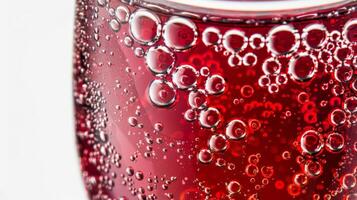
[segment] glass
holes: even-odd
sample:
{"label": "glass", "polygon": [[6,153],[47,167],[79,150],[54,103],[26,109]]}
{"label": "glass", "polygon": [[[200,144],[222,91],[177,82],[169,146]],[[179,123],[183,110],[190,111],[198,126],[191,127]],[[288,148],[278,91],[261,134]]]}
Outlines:
{"label": "glass", "polygon": [[74,86],[76,128],[82,175],[91,200],[172,199],[186,200],[205,199],[213,200],[238,199],[277,199],[281,200],[300,199],[326,200],[333,199],[357,199],[356,175],[357,129],[357,2],[352,0],[133,0],[77,0],[75,31]]}

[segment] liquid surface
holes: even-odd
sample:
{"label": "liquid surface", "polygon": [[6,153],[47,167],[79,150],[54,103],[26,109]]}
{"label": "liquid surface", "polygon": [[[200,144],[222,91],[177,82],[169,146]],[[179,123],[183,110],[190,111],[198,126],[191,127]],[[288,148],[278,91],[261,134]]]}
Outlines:
{"label": "liquid surface", "polygon": [[356,199],[357,154],[357,15],[354,6],[310,19],[273,23],[222,23],[187,17],[170,15],[117,1],[95,0],[77,0],[77,10],[74,65],[74,93],[76,113],[76,133],[81,161],[82,177],[91,200],[167,199],[190,200],[231,200],[246,199],[250,200],[291,199],[307,200]]}

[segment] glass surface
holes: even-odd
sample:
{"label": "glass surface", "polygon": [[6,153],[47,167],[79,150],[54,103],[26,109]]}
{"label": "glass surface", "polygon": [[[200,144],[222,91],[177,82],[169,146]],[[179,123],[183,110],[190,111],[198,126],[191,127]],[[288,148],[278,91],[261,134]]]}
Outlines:
{"label": "glass surface", "polygon": [[75,31],[74,76],[74,95],[77,139],[83,180],[91,200],[173,199],[184,200],[269,200],[273,199],[286,200],[328,200],[336,199],[357,200],[357,158],[357,2],[349,0],[260,0],[243,1],[215,0],[149,0],[143,1],[115,0],[77,0]]}

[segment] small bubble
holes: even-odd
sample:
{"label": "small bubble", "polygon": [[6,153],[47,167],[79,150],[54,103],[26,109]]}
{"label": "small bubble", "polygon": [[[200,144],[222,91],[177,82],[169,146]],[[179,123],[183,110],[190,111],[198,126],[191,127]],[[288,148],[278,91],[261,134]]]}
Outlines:
{"label": "small bubble", "polygon": [[254,164],[248,164],[245,169],[245,172],[248,177],[254,177],[258,174],[259,170],[259,168]]}
{"label": "small bubble", "polygon": [[259,78],[258,83],[260,87],[268,87],[266,86],[270,85],[271,81],[268,75],[263,75]]}
{"label": "small bubble", "polygon": [[330,151],[335,152],[337,152],[343,149],[344,145],[344,139],[343,135],[340,134],[336,132],[331,132],[327,137],[326,141],[326,145]]}
{"label": "small bubble", "polygon": [[194,121],[197,117],[196,112],[192,109],[188,109],[184,114],[184,118],[188,121]]}
{"label": "small bubble", "polygon": [[356,177],[352,174],[345,174],[342,178],[342,187],[347,190],[350,189],[354,188],[356,184]]}
{"label": "small bubble", "polygon": [[129,21],[130,27],[129,29],[132,36],[138,43],[145,45],[151,45],[155,43],[159,38],[161,34],[161,24],[160,19],[158,16],[151,12],[147,10],[143,9],[137,9],[131,16]]}
{"label": "small bubble", "polygon": [[239,193],[241,189],[241,186],[239,182],[235,181],[230,181],[227,186],[227,189],[230,194],[232,194]]}
{"label": "small bubble", "polygon": [[349,65],[342,64],[342,65],[337,66],[335,70],[334,75],[337,81],[342,82],[347,82],[352,79],[353,75],[353,68]]}
{"label": "small bubble", "polygon": [[246,136],[247,132],[247,125],[241,120],[236,119],[229,122],[229,123],[226,128],[226,132],[225,132],[228,138],[234,140],[238,140],[242,139]]}
{"label": "small bubble", "polygon": [[320,152],[324,145],[324,143],[322,138],[316,131],[312,130],[307,130],[309,131],[305,131],[301,137],[300,141],[300,145],[303,152],[312,155],[316,154]]}
{"label": "small bubble", "polygon": [[250,53],[245,54],[243,58],[243,64],[246,66],[254,66],[256,65],[258,60],[257,56],[253,53],[249,52]]}
{"label": "small bubble", "polygon": [[289,25],[282,25],[275,27],[269,31],[267,39],[267,44],[268,50],[274,54],[275,55],[288,55],[294,52],[298,49],[300,42],[300,37],[298,31],[291,26]]}
{"label": "small bubble", "polygon": [[213,158],[213,156],[210,150],[206,149],[202,149],[198,154],[198,160],[202,163],[206,164],[211,162]]}
{"label": "small bubble", "polygon": [[200,89],[196,91],[191,91],[189,95],[188,100],[189,103],[192,108],[203,108],[205,106],[206,102],[206,97],[207,99],[206,92],[204,90]]}
{"label": "small bubble", "polygon": [[241,66],[242,64],[242,58],[237,54],[233,54],[229,56],[228,61],[229,66],[234,67]]}
{"label": "small bubble", "polygon": [[171,105],[175,102],[176,96],[176,92],[172,84],[168,82],[161,80],[155,80],[150,84],[149,89],[149,97],[152,103],[157,106],[162,107],[166,107]]}
{"label": "small bubble", "polygon": [[119,31],[121,26],[120,26],[119,22],[115,19],[112,19],[109,23],[110,26],[113,31],[118,32]]}
{"label": "small bubble", "polygon": [[265,38],[260,34],[255,34],[251,35],[249,39],[249,43],[252,49],[260,49],[264,47],[265,45]]}
{"label": "small bubble", "polygon": [[327,42],[327,38],[328,34],[325,26],[321,24],[313,24],[308,26],[303,29],[302,38],[303,44],[307,47],[308,51],[310,49],[320,49],[325,46]]}
{"label": "small bubble", "polygon": [[129,117],[128,120],[129,125],[133,127],[135,127],[138,123],[137,119],[135,118],[137,117]]}
{"label": "small bubble", "polygon": [[196,26],[195,23],[188,19],[180,17],[174,16],[173,16],[166,22],[163,28],[163,36],[165,44],[170,48],[174,49],[176,51],[183,51],[188,49],[194,46],[196,43],[198,35],[198,31]]}
{"label": "small bubble", "polygon": [[208,77],[205,84],[205,88],[208,93],[208,94],[217,95],[223,93],[225,89],[226,85],[224,78],[219,75],[213,75],[209,77]]}
{"label": "small bubble", "polygon": [[214,108],[211,107],[206,110],[200,112],[199,119],[200,124],[204,127],[206,128],[210,128],[215,127],[220,123],[220,119],[221,117],[219,111],[215,108]]}
{"label": "small bubble", "polygon": [[289,63],[289,67],[288,72],[292,79],[296,81],[304,82],[309,80],[312,79],[317,70],[317,59],[311,54],[305,53],[301,53],[291,59]]}
{"label": "small bubble", "polygon": [[262,71],[263,69],[264,74],[269,75],[275,74],[279,74],[281,69],[281,65],[279,61],[275,58],[268,58],[270,59],[265,60],[262,66]]}
{"label": "small bubble", "polygon": [[196,69],[189,65],[181,65],[176,69],[172,76],[173,82],[179,89],[186,89],[191,88],[196,86],[197,82],[198,73],[196,70]]}
{"label": "small bubble", "polygon": [[205,29],[202,34],[202,40],[205,45],[208,46],[216,45],[220,43],[222,38],[222,36],[219,30],[220,29],[218,29],[214,27],[209,27]]}
{"label": "small bubble", "polygon": [[246,48],[248,44],[248,40],[243,31],[234,29],[226,32],[223,37],[223,47],[228,51],[232,53],[234,53],[242,51]]}
{"label": "small bubble", "polygon": [[308,178],[305,174],[301,173],[296,173],[298,174],[295,174],[293,179],[295,183],[295,184],[300,185],[302,186],[307,184],[308,180]]}
{"label": "small bubble", "polygon": [[336,126],[344,124],[346,121],[346,113],[342,110],[337,108],[331,112],[330,116],[330,120],[332,124]]}
{"label": "small bubble", "polygon": [[168,74],[174,65],[175,60],[174,55],[167,47],[163,46],[155,46],[157,47],[152,47],[147,51],[146,56],[146,63],[149,68],[153,73],[158,74]]}
{"label": "small bubble", "polygon": [[119,22],[122,23],[127,23],[129,20],[130,15],[130,11],[127,7],[123,6],[118,6],[115,11],[115,15]]}
{"label": "small bubble", "polygon": [[304,167],[304,171],[307,176],[314,177],[321,175],[322,171],[322,167],[320,163],[318,161],[314,161],[310,160],[306,162]]}
{"label": "small bubble", "polygon": [[354,113],[357,112],[357,98],[356,96],[353,96],[349,97],[345,100],[344,105],[345,112],[346,111],[350,113]]}
{"label": "small bubble", "polygon": [[217,135],[212,135],[209,141],[209,146],[212,151],[222,151],[226,150],[227,146],[227,141],[225,136],[221,134]]}
{"label": "small bubble", "polygon": [[342,34],[345,40],[350,43],[356,43],[357,41],[357,19],[350,19],[345,25],[343,29],[343,30]]}

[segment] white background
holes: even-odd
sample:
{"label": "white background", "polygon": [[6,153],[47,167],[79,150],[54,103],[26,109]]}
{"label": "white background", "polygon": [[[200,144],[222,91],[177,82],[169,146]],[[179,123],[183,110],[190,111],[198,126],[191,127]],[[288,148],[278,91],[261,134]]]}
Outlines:
{"label": "white background", "polygon": [[81,180],[74,135],[71,75],[72,44],[75,0],[1,0],[0,27],[0,128],[0,200],[87,200]]}

